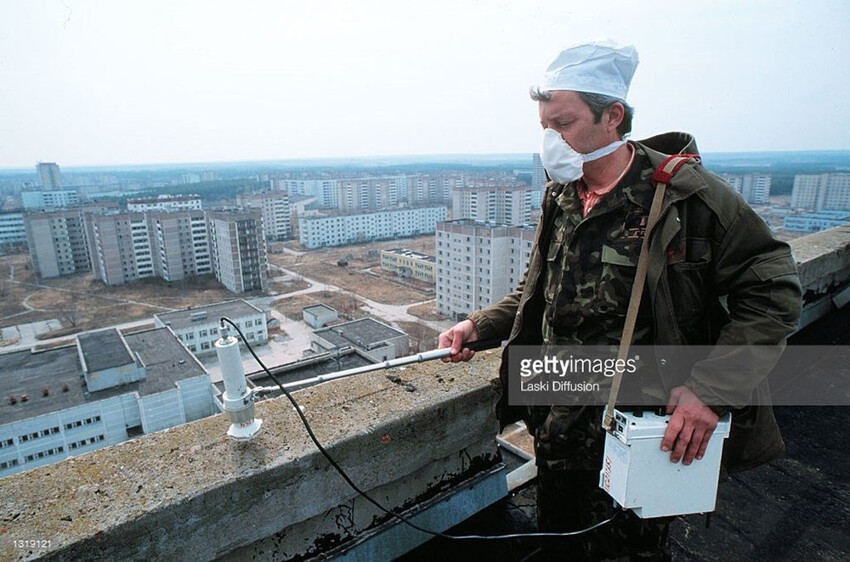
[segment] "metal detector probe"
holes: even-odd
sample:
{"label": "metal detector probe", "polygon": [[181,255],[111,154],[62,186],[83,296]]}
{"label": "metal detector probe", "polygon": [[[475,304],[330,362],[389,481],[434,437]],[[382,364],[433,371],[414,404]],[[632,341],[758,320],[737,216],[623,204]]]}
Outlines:
{"label": "metal detector probe", "polygon": [[[340,371],[325,374],[310,378],[283,384],[281,385],[288,390],[368,372],[444,358],[451,355],[451,348],[442,348],[404,357]],[[488,339],[463,344],[463,349],[469,349],[473,351],[480,351],[500,347],[503,342],[499,339]],[[262,395],[281,389],[277,386],[272,387],[257,387],[252,390],[257,395]]]}

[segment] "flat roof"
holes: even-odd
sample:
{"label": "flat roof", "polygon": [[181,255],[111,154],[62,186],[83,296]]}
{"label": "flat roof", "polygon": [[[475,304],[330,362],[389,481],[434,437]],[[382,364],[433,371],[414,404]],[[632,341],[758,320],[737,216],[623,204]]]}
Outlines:
{"label": "flat roof", "polygon": [[87,372],[95,372],[135,363],[134,358],[127,348],[117,329],[113,328],[106,330],[96,331],[79,334],[77,338],[77,346],[83,356]]}
{"label": "flat roof", "polygon": [[[212,323],[218,323],[221,317],[226,317],[232,320],[238,318],[260,314],[263,314],[262,310],[242,299],[228,301],[171,312],[156,314],[154,315],[159,321],[175,330],[182,330],[197,325]],[[205,314],[205,318],[200,317]],[[193,317],[198,319],[193,321]]]}
{"label": "flat roof", "polygon": [[[286,384],[340,371],[369,365],[376,363],[354,349],[343,351],[337,356],[336,351],[320,354],[291,363],[283,365],[270,369],[282,384]],[[263,371],[248,373],[247,377],[252,383],[259,386],[276,386],[275,382]],[[271,393],[272,398],[283,394],[278,390]],[[223,383],[215,385],[223,392]],[[305,388],[313,384],[297,388]]]}
{"label": "flat roof", "polygon": [[384,252],[400,256],[408,257],[425,261],[433,262],[437,261],[436,260],[435,256],[422,253],[416,251],[403,248],[394,248],[381,251]]}
{"label": "flat roof", "polygon": [[314,331],[314,333],[337,347],[352,346],[363,348],[395,338],[407,335],[401,331],[381,323],[371,318],[365,318]]}
{"label": "flat roof", "polygon": [[330,311],[334,313],[338,312],[333,308],[324,304],[318,303],[320,304],[311,305],[303,308],[303,311],[309,311],[313,312],[314,311],[325,310]]}
{"label": "flat roof", "polygon": [[[34,353],[30,349],[0,354],[0,424],[10,423],[135,391],[142,396],[173,389],[177,381],[205,374],[205,370],[167,328],[155,328],[124,336],[125,340],[132,351],[138,354],[146,369],[145,380],[90,393],[86,391],[77,347],[73,345]],[[13,406],[10,402],[10,396],[15,396],[19,399]],[[26,403],[19,400],[22,395],[28,395]],[[42,396],[45,388],[49,391],[48,396]],[[68,390],[63,392],[63,385],[67,385]]]}

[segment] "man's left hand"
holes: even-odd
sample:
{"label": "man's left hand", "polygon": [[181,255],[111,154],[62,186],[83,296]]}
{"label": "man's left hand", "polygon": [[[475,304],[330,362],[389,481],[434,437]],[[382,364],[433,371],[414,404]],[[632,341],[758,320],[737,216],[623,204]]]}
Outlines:
{"label": "man's left hand", "polygon": [[683,386],[673,388],[666,408],[667,414],[672,414],[661,445],[663,451],[667,452],[672,450],[670,460],[675,463],[682,459],[684,465],[690,465],[694,459],[701,460],[704,455],[711,436],[718,423],[719,417],[709,408],[688,388]]}

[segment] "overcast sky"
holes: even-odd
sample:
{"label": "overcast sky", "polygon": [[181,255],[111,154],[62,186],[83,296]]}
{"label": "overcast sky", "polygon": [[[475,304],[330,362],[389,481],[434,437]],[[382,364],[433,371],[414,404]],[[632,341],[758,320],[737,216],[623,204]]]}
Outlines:
{"label": "overcast sky", "polygon": [[694,133],[703,152],[832,149],[850,149],[850,3],[842,0],[689,2],[572,0],[543,1],[399,0],[158,1],[2,0],[0,7],[0,168],[34,166],[37,161],[56,161],[60,166],[455,153],[528,153],[538,151],[541,136],[536,107],[527,94],[560,50],[576,42],[606,36],[637,47],[641,60],[628,98],[636,110],[634,139],[674,129]]}

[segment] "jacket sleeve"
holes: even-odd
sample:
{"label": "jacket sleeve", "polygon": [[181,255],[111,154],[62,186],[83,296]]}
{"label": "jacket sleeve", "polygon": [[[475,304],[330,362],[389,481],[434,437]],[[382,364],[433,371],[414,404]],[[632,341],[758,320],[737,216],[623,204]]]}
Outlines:
{"label": "jacket sleeve", "polygon": [[717,294],[725,296],[730,321],[722,327],[714,348],[706,359],[695,364],[685,384],[707,404],[715,406],[740,407],[751,404],[756,386],[763,382],[780,357],[786,337],[797,327],[801,315],[802,293],[795,262],[788,245],[775,239],[764,221],[747,205],[741,201],[716,251],[712,274]]}

